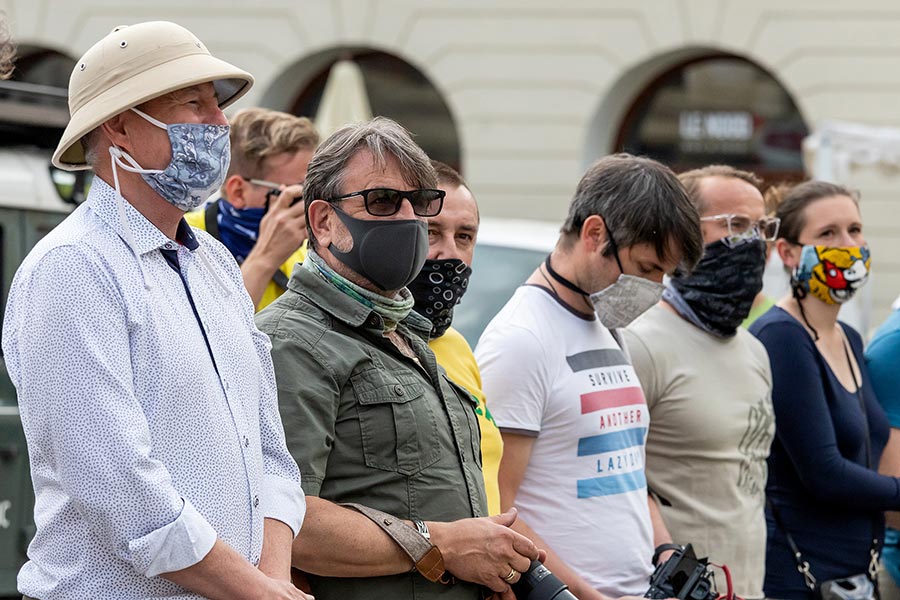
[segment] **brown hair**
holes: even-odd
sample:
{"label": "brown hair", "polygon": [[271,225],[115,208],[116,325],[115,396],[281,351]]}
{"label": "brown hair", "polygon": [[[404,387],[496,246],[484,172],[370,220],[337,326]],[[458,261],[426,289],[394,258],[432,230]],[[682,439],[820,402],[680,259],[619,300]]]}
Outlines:
{"label": "brown hair", "polygon": [[672,247],[681,254],[683,267],[689,272],[703,255],[703,244],[698,212],[675,174],[666,166],[652,159],[621,153],[602,157],[591,166],[579,182],[561,231],[563,235],[560,241],[563,248],[570,248],[580,233],[585,220],[593,215],[602,216],[613,243],[608,243],[603,251],[604,256],[611,256],[616,248],[624,248],[643,243],[652,244],[658,257],[665,258]]}
{"label": "brown hair", "polygon": [[262,108],[247,108],[236,113],[230,122],[231,127],[230,136],[232,158],[227,176],[238,175],[245,177],[262,177],[266,159],[283,154],[315,149],[319,142],[319,135],[312,123],[308,118]]}
{"label": "brown hair", "polygon": [[767,210],[772,210],[775,216],[781,220],[779,237],[795,244],[799,243],[799,236],[805,225],[805,209],[813,203],[821,199],[836,196],[846,196],[850,198],[858,205],[858,193],[844,186],[829,182],[812,180],[792,186],[788,184],[780,184],[769,188],[766,192],[765,197]]}
{"label": "brown hair", "polygon": [[717,164],[691,170],[679,174],[678,178],[687,192],[691,200],[697,208],[701,215],[705,209],[705,203],[700,193],[700,184],[703,179],[713,177],[733,178],[747,182],[759,190],[762,184],[762,180],[752,172],[741,170],[727,165]]}
{"label": "brown hair", "polygon": [[464,187],[468,189],[470,188],[459,172],[448,165],[440,161],[432,159],[431,164],[436,173],[439,184],[444,184],[457,187]]}

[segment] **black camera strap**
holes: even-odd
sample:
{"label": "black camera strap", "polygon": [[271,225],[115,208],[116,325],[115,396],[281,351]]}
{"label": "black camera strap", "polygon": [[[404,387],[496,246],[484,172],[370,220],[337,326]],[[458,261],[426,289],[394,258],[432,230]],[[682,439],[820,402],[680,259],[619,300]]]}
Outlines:
{"label": "black camera strap", "polygon": [[[801,552],[787,528],[773,502],[767,497],[766,502],[778,528],[783,532],[795,559],[797,570],[803,575],[805,583],[810,591],[815,591],[817,581],[811,572],[809,562],[804,560]],[[871,444],[867,412],[862,394],[862,384],[857,378],[848,347],[849,344],[842,330],[841,332],[844,352],[856,390],[855,394],[860,406],[865,433],[864,437],[866,449],[866,466],[868,470],[872,468]],[[879,559],[876,516],[873,520],[872,533],[872,541],[870,549],[870,560],[866,574],[873,583],[877,581],[877,564]]]}

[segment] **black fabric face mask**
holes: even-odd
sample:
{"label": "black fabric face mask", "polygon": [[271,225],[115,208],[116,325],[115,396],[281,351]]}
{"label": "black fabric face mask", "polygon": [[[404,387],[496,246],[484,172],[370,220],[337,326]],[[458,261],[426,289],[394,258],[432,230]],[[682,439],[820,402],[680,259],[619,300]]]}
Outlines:
{"label": "black fabric face mask", "polygon": [[467,288],[472,269],[460,259],[428,259],[416,278],[407,285],[415,300],[414,310],[431,321],[433,325],[431,340],[441,337],[451,325],[454,307],[459,303]]}
{"label": "black fabric face mask", "polygon": [[[765,265],[765,243],[757,238],[742,243],[732,248],[720,240],[706,246],[703,257],[688,277],[676,272],[669,283],[678,293],[683,301],[699,320],[701,328],[721,337],[729,337],[735,335],[739,326],[749,314],[754,298],[762,290]],[[671,300],[667,293],[665,297],[680,314],[678,298]],[[690,316],[681,314],[690,320]]]}
{"label": "black fabric face mask", "polygon": [[405,220],[390,220],[380,219],[366,220],[354,218],[332,205],[335,212],[349,232],[353,241],[353,247],[347,252],[340,251],[331,243],[328,248],[336,258],[383,290],[387,291],[400,290],[413,280],[420,271],[426,259],[429,247],[427,225],[423,219]]}

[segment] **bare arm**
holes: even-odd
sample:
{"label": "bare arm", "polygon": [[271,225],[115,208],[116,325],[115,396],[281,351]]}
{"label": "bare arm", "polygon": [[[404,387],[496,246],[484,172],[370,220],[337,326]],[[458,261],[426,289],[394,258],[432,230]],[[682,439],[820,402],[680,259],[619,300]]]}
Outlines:
{"label": "bare arm", "polygon": [[[648,494],[648,505],[651,522],[653,530],[653,539],[654,549],[663,544],[671,543],[672,539],[663,520],[659,506],[656,500],[653,496]],[[660,554],[659,563],[665,562],[671,555],[673,551],[670,550]]]}
{"label": "bare arm", "polygon": [[396,574],[410,571],[413,567],[412,561],[382,529],[368,518],[360,513],[314,496],[307,496],[307,510],[301,534],[294,540],[292,548],[292,562],[294,567],[313,574],[336,577],[372,577]]}
{"label": "bare arm", "polygon": [[255,306],[259,304],[267,286],[275,272],[302,244],[306,238],[306,226],[303,202],[291,206],[291,202],[302,195],[302,185],[293,185],[285,188],[282,192],[270,205],[269,210],[261,222],[257,242],[241,266],[241,271],[245,286]]}
{"label": "bare arm", "polygon": [[258,567],[264,574],[274,579],[290,581],[291,553],[292,544],[294,537],[290,527],[277,519],[265,518],[264,526],[263,546]]}
{"label": "bare arm", "polygon": [[[301,534],[294,541],[292,554],[293,566],[303,571],[319,575],[338,577],[374,577],[408,572],[413,569],[413,562],[381,528],[364,515],[320,498],[308,496],[306,516]],[[446,569],[458,578],[487,586],[513,600],[508,583],[502,579],[512,568],[520,572],[527,569],[531,560],[539,555],[536,547],[527,538],[516,533],[507,525],[515,519],[515,511],[494,517],[470,518],[447,523],[428,522],[433,544],[441,550]]]}
{"label": "bare arm", "polygon": [[[879,473],[895,477],[900,477],[900,429],[891,427],[890,432],[890,436],[887,444],[882,453],[879,468]],[[900,529],[900,512],[892,511],[885,512],[886,520],[886,524],[890,527],[896,529]]]}
{"label": "bare arm", "polygon": [[[499,481],[501,510],[507,510],[513,506],[517,492],[525,473],[536,437],[502,432],[504,449],[499,472]],[[580,600],[605,600],[604,595],[597,591],[585,580],[568,567],[546,542],[523,521],[518,519],[512,526],[514,530],[529,538],[539,547],[546,551],[546,558],[544,562],[548,569],[568,585],[573,594]]]}
{"label": "bare arm", "polygon": [[313,597],[305,594],[296,588],[289,581],[280,581],[267,577],[225,543],[217,539],[212,549],[200,562],[182,570],[161,574],[161,577],[212,600],[252,600],[262,598],[277,600],[309,600]]}

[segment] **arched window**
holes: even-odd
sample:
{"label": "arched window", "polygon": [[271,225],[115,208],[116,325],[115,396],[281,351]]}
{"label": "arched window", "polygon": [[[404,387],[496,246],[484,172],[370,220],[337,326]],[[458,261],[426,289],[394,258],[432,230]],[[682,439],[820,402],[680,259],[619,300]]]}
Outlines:
{"label": "arched window", "polygon": [[[314,119],[332,66],[339,60],[352,60],[358,65],[362,73],[370,107],[374,116],[386,116],[398,122],[414,134],[414,139],[431,158],[439,160],[459,169],[461,161],[459,140],[455,122],[440,92],[420,70],[400,58],[384,52],[367,49],[336,49],[328,51],[325,66],[318,69],[295,98],[289,109],[292,113]],[[304,60],[309,62],[322,61],[322,55],[317,55]]]}
{"label": "arched window", "polygon": [[616,143],[617,149],[658,159],[678,172],[714,163],[723,163],[754,172],[769,183],[798,180],[804,176],[801,151],[802,140],[808,133],[808,128],[791,96],[770,73],[748,60],[730,55],[716,55],[690,60],[668,70],[648,85],[633,103],[621,125]]}

